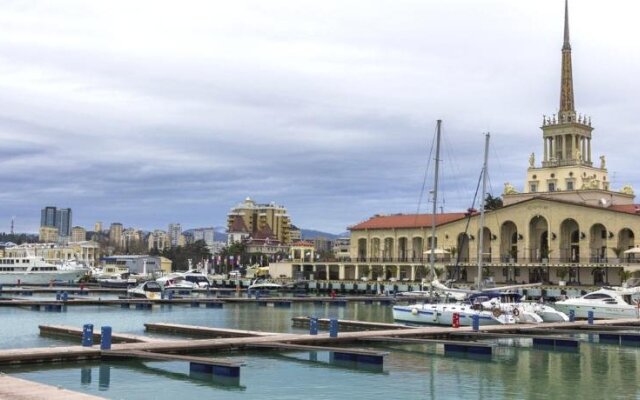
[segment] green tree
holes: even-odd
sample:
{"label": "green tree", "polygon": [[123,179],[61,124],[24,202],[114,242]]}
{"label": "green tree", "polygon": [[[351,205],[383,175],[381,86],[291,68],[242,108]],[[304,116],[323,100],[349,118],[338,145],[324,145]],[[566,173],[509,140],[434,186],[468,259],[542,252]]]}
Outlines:
{"label": "green tree", "polygon": [[184,246],[178,246],[166,249],[162,252],[162,256],[166,257],[172,261],[172,268],[174,271],[187,270],[189,266],[189,260],[196,264],[202,260],[209,260],[211,257],[211,253],[203,240],[199,240],[193,243],[190,243]]}
{"label": "green tree", "polygon": [[495,210],[503,207],[503,201],[500,196],[496,197],[494,197],[489,193],[487,193],[486,196],[484,206],[486,211],[487,210]]}

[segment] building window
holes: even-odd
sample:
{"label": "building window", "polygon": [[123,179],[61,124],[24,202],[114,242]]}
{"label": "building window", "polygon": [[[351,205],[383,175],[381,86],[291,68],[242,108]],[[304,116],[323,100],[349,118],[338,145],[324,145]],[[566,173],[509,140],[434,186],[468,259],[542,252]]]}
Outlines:
{"label": "building window", "polygon": [[567,184],[567,190],[574,190],[574,185],[573,181],[568,181]]}
{"label": "building window", "polygon": [[548,191],[550,192],[554,192],[555,190],[555,183],[549,183],[548,186]]}
{"label": "building window", "polygon": [[530,188],[532,189],[530,191],[535,193],[536,191],[537,193],[537,185],[535,184],[531,184]]}

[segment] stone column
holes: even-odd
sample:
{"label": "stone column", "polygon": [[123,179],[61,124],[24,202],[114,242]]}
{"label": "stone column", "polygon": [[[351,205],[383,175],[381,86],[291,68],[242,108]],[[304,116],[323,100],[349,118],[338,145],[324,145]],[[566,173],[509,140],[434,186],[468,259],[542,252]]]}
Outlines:
{"label": "stone column", "polygon": [[544,161],[547,162],[548,160],[548,154],[549,138],[545,138],[544,143]]}
{"label": "stone column", "polygon": [[415,280],[416,272],[417,265],[411,265],[410,272],[410,280],[413,281]]}
{"label": "stone column", "polygon": [[341,264],[338,264],[339,270],[339,280],[345,280],[345,266],[343,263],[339,263]]}

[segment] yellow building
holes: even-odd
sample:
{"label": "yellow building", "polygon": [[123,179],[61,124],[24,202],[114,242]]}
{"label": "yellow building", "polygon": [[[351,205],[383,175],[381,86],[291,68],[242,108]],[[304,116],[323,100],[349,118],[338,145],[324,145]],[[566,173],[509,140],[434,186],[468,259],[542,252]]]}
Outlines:
{"label": "yellow building", "polygon": [[86,230],[81,227],[77,226],[72,228],[71,235],[71,241],[74,242],[78,242],[85,241],[86,239]]}
{"label": "yellow building", "polygon": [[290,230],[291,222],[286,210],[283,206],[277,205],[273,202],[268,204],[258,204],[250,198],[246,198],[245,201],[239,204],[228,213],[228,223],[227,227],[231,238],[244,237],[243,234],[254,236],[257,234],[277,241],[284,245],[291,244],[291,239]]}
{"label": "yellow building", "polygon": [[[569,38],[568,11],[566,9],[561,75],[560,106],[557,114],[542,119],[542,162],[537,165],[534,152],[530,156],[523,189],[519,191],[509,183],[505,183],[503,207],[486,212],[484,228],[481,234],[479,212],[437,214],[436,236],[433,241],[441,256],[440,263],[447,268],[447,276],[460,281],[474,282],[477,277],[477,264],[481,253],[486,266],[482,278],[491,277],[497,282],[557,282],[567,280],[571,283],[592,285],[620,283],[622,269],[634,270],[627,265],[635,260],[631,256],[625,256],[624,251],[635,246],[635,236],[640,234],[640,205],[634,204],[634,190],[628,185],[617,190],[610,186],[604,155],[595,166],[592,155],[593,126],[590,118],[577,113],[574,106],[571,48]],[[425,252],[431,247],[431,215],[392,215],[375,217],[351,227],[351,255],[353,266],[345,266],[342,275],[355,278],[373,273],[385,277],[419,279],[424,272]]]}
{"label": "yellow building", "polygon": [[58,243],[59,237],[58,228],[50,226],[41,226],[39,229],[39,241],[45,243]]}

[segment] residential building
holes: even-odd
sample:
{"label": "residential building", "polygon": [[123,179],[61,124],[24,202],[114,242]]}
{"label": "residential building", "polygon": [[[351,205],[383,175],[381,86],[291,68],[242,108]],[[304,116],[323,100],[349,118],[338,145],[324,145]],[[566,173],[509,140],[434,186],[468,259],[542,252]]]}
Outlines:
{"label": "residential building", "polygon": [[332,250],[335,258],[339,260],[346,260],[350,259],[350,238],[339,238],[333,241],[333,246]]}
{"label": "residential building", "polygon": [[171,223],[168,227],[168,234],[171,247],[175,247],[184,245],[185,240],[182,234],[182,228],[180,223]]}
{"label": "residential building", "polygon": [[59,239],[58,228],[51,226],[41,226],[39,229],[39,241],[46,243],[57,243]]}
{"label": "residential building", "polygon": [[113,223],[110,225],[109,234],[109,242],[111,246],[118,247],[122,242],[123,225],[120,223]]}
{"label": "residential building", "polygon": [[214,227],[208,228],[197,228],[192,230],[193,236],[194,241],[202,240],[209,246],[213,245],[215,232]]}
{"label": "residential building", "polygon": [[148,241],[148,250],[155,249],[161,252],[166,249],[170,247],[169,237],[166,231],[160,230],[155,230],[149,234]]}
{"label": "residential building", "polygon": [[289,233],[290,239],[292,243],[298,242],[302,240],[302,236],[301,229],[296,226],[292,224],[290,227],[290,231]]}
{"label": "residential building", "polygon": [[81,227],[77,226],[72,228],[71,239],[72,242],[78,242],[85,241],[86,239],[86,230]]}
{"label": "residential building", "polygon": [[259,204],[247,197],[244,202],[239,204],[228,213],[227,227],[229,232],[232,232],[233,228],[240,226],[240,219],[246,230],[249,235],[254,235],[259,232],[265,232],[269,231],[274,239],[285,245],[292,243],[290,234],[291,222],[286,210],[283,206],[277,205],[273,202],[268,204]]}
{"label": "residential building", "polygon": [[52,206],[47,206],[41,210],[41,227],[57,227],[59,237],[67,237],[71,236],[72,218],[72,212],[70,208],[64,208],[58,209]]}

